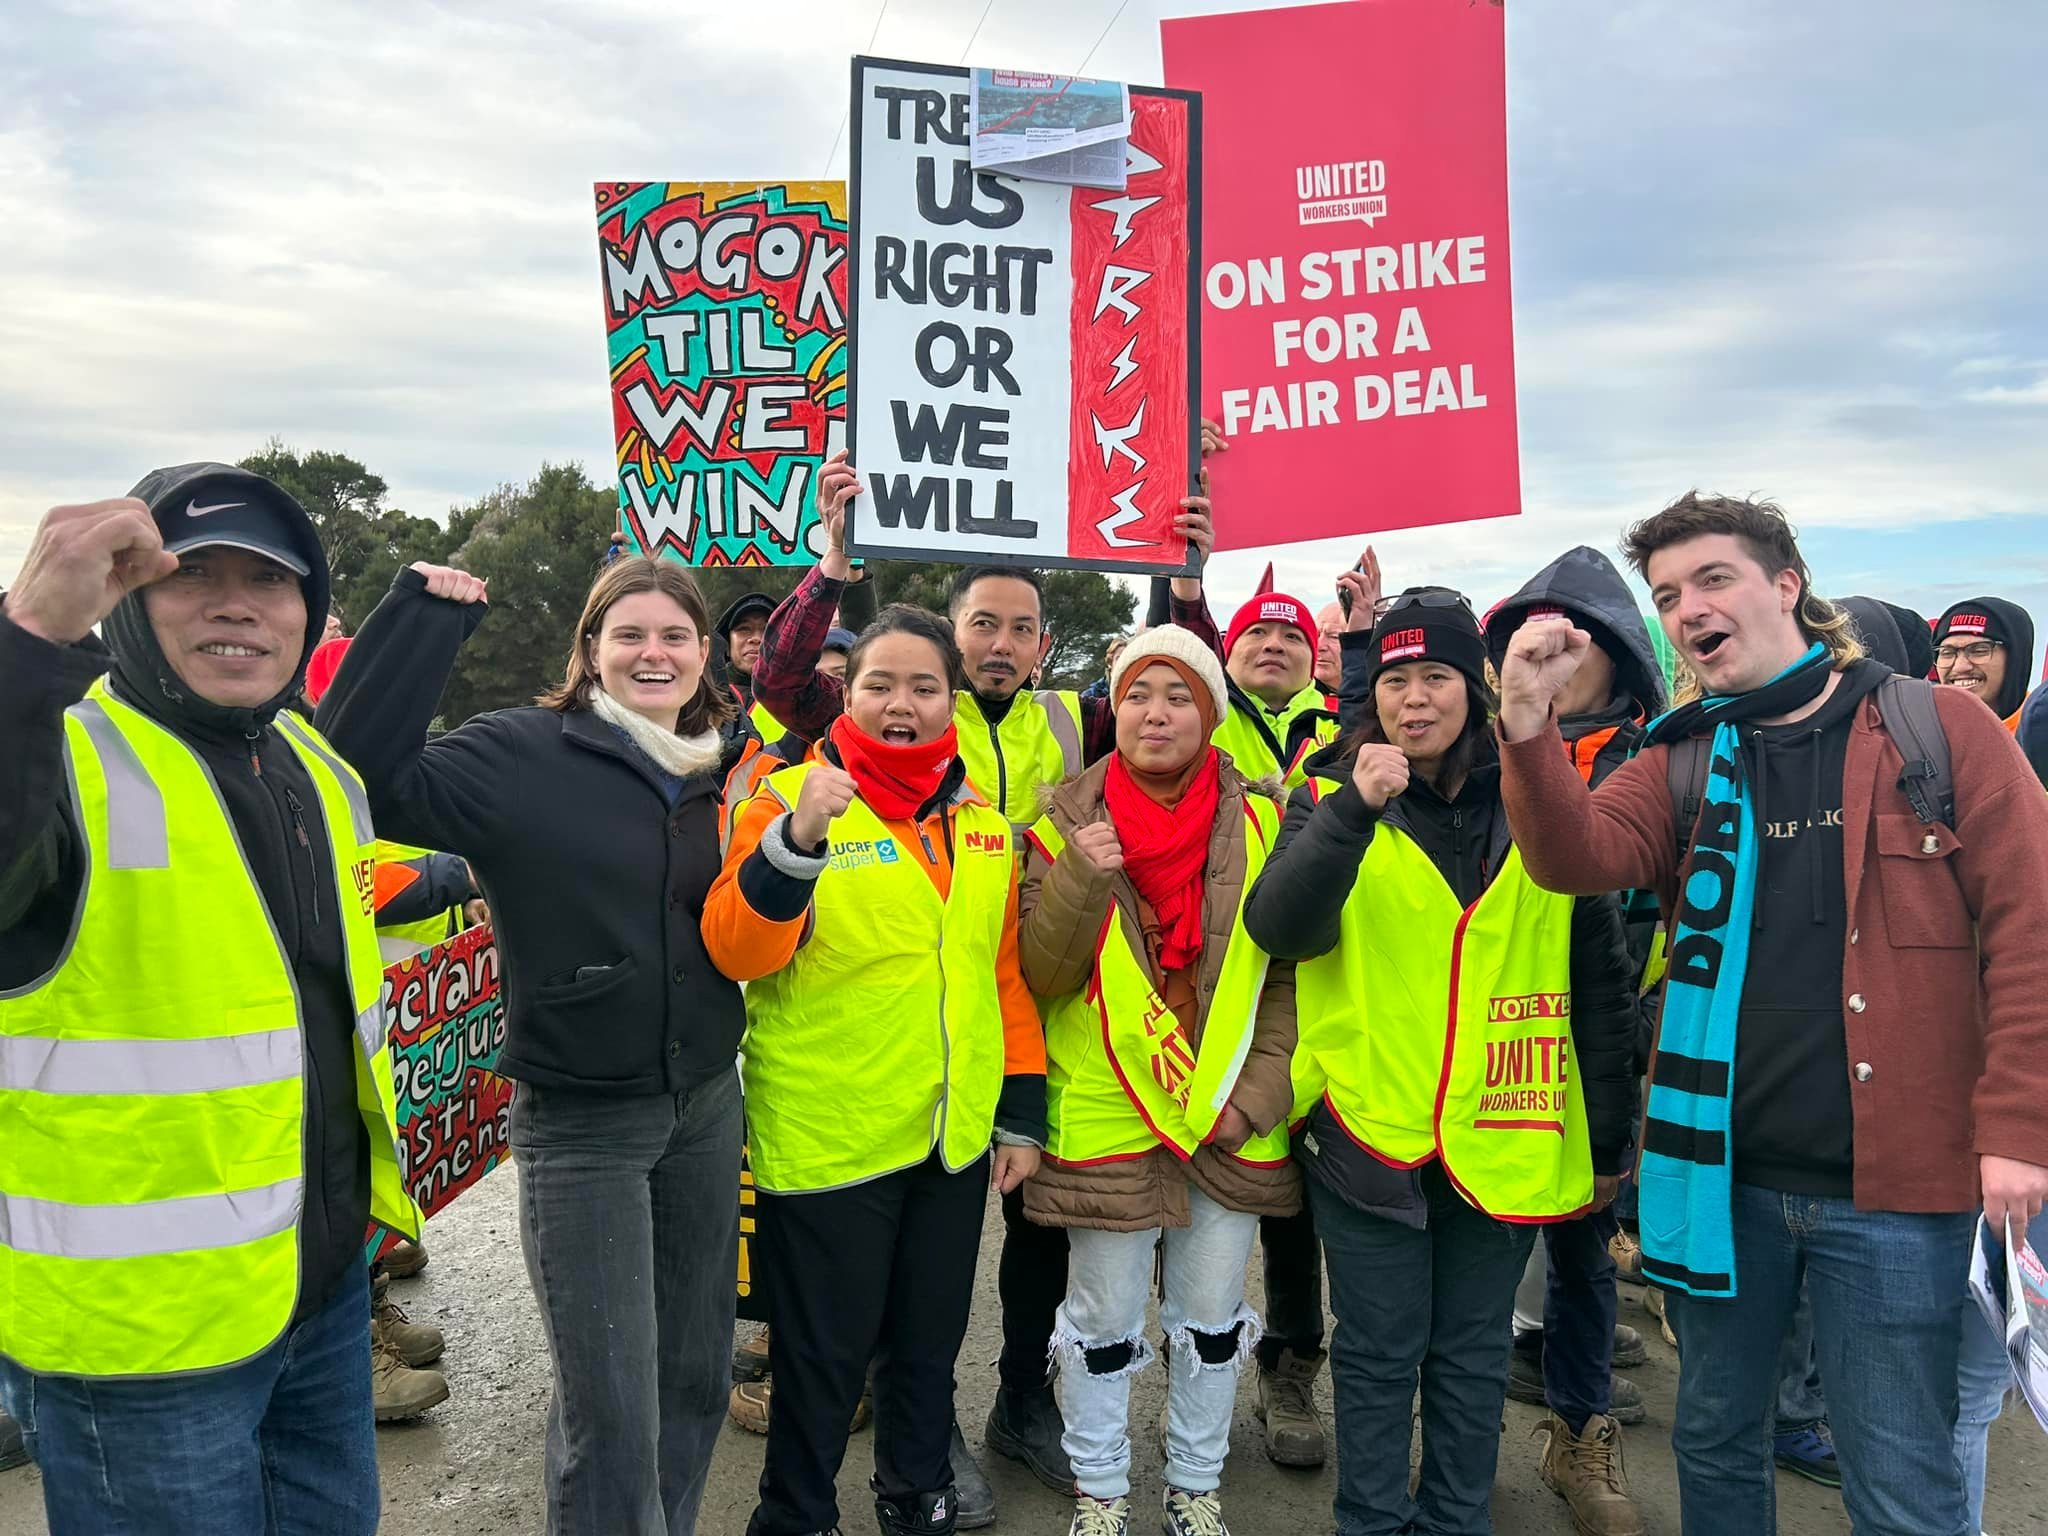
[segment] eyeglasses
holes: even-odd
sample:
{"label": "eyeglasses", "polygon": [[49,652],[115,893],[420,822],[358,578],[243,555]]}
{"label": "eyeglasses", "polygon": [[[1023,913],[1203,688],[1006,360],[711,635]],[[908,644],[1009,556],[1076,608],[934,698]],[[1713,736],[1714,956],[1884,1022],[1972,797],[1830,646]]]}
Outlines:
{"label": "eyeglasses", "polygon": [[1937,648],[1935,654],[1936,661],[1939,666],[1953,666],[1958,660],[1966,659],[1975,664],[1981,664],[1989,660],[2002,642],[1987,640],[1981,640],[1958,646],[1943,645]]}

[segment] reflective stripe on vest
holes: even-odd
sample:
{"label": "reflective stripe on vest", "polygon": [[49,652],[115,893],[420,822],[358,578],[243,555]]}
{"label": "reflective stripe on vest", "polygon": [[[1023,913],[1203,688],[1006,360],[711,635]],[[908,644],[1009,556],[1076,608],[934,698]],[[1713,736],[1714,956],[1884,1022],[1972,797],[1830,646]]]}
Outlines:
{"label": "reflective stripe on vest", "polygon": [[[828,829],[829,865],[814,887],[809,934],[787,966],[746,986],[747,1033],[742,1045],[750,1167],[760,1189],[787,1194],[844,1187],[919,1164],[937,1148],[947,1169],[964,1169],[988,1149],[1004,1072],[1004,1027],[995,973],[1015,870],[1010,828],[995,809],[973,802],[953,807],[951,893],[942,900],[917,851],[899,846],[899,834],[857,797]],[[807,762],[770,775],[762,789],[792,807],[813,764]]]}
{"label": "reflective stripe on vest", "polygon": [[956,720],[960,753],[973,788],[1020,832],[1035,822],[1043,791],[1078,772],[1082,766],[1081,706],[1078,694],[1065,691],[1033,691],[1015,698],[1000,723],[990,723],[973,692],[961,689],[956,695]]}
{"label": "reflective stripe on vest", "polygon": [[1303,713],[1325,709],[1326,699],[1314,683],[1295,695],[1277,715],[1260,710],[1256,717],[1235,699],[1211,736],[1212,743],[1228,753],[1240,772],[1248,779],[1277,778],[1289,789],[1307,781],[1304,761],[1317,748],[1335,739],[1339,730],[1336,720],[1318,720],[1308,741],[1295,751],[1292,761],[1283,763],[1278,753],[1284,751],[1295,722]]}
{"label": "reflective stripe on vest", "polygon": [[[89,1377],[162,1376],[216,1369],[257,1355],[284,1332],[299,1294],[297,1221],[304,1202],[304,1035],[296,979],[208,767],[184,742],[96,685],[65,720],[73,813],[88,865],[64,956],[49,974],[0,997],[0,1352],[31,1371]],[[315,789],[308,833],[329,838],[335,886],[321,895],[322,912],[339,914],[352,998],[358,1106],[368,1132],[372,1214],[414,1236],[419,1215],[401,1183],[371,901],[373,857],[362,785],[310,728],[286,716],[278,720],[279,751],[294,753]]]}
{"label": "reflective stripe on vest", "polygon": [[[1380,821],[1343,907],[1338,947],[1295,968],[1299,1043],[1295,1060],[1296,1115],[1321,1098],[1349,1137],[1392,1167],[1415,1167],[1437,1158],[1467,1201],[1500,1220],[1547,1221],[1571,1217],[1591,1203],[1593,1180],[1585,1115],[1571,1063],[1571,897],[1543,891],[1530,880],[1515,848],[1477,902],[1463,910],[1426,853],[1399,827]],[[1335,784],[1317,780],[1319,795]]]}
{"label": "reflective stripe on vest", "polygon": [[[1142,942],[1115,903],[1098,933],[1094,965],[1085,988],[1041,1003],[1048,1037],[1049,1158],[1070,1164],[1098,1163],[1142,1156],[1163,1145],[1185,1160],[1210,1137],[1248,1056],[1270,959],[1243,932],[1243,903],[1277,836],[1278,812],[1263,796],[1243,800],[1246,875],[1198,1050],[1190,1045],[1189,1033],[1155,990],[1139,956]],[[1285,1125],[1228,1155],[1250,1164],[1277,1166],[1290,1156]],[[1029,834],[1050,862],[1063,853],[1065,839],[1047,816]]]}

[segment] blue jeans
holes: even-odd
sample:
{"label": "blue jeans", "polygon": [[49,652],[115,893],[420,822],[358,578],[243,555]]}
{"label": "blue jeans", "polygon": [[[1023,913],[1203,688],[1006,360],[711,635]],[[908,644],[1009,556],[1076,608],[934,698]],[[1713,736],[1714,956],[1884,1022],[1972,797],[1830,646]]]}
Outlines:
{"label": "blue jeans", "polygon": [[218,1372],[161,1379],[94,1379],[32,1374],[0,1358],[0,1402],[19,1420],[41,1473],[49,1536],[215,1536],[222,1532],[286,1536],[364,1536],[377,1528],[380,1508],[370,1377],[368,1268],[344,1281],[332,1299],[252,1360]]}
{"label": "blue jeans", "polygon": [[2012,1368],[2002,1339],[1994,1332],[1974,1300],[1966,1295],[1962,1303],[1961,1339],[1959,1349],[1959,1407],[1953,1446],[1964,1473],[1970,1533],[1979,1533],[1986,1484],[1988,1434],[1991,1423],[1998,1419],[2013,1383]]}
{"label": "blue jeans", "polygon": [[[1485,1536],[1490,1530],[1489,1500],[1498,1458],[1516,1285],[1534,1243],[1534,1227],[1497,1222],[1463,1201],[1434,1162],[1419,1171],[1429,1224],[1421,1229],[1363,1212],[1333,1193],[1312,1173],[1305,1180],[1323,1247],[1335,1325],[1330,1347],[1338,1445],[1337,1536]],[[1408,1490],[1411,1412],[1419,1375],[1422,1401],[1421,1481],[1413,1499]]]}
{"label": "blue jeans", "polygon": [[728,1397],[737,1269],[738,1191],[742,1121],[737,1073],[729,1069],[681,1093],[617,1096],[519,1084],[512,1107],[511,1136],[519,1182],[521,1242],[547,1340],[553,1372],[544,1464],[548,1529],[552,1536],[691,1536]]}
{"label": "blue jeans", "polygon": [[1672,1293],[1667,1311],[1682,1348],[1675,1432],[1683,1536],[1754,1536],[1775,1530],[1774,1422],[1783,1341],[1794,1316],[1803,1280],[1811,1300],[1817,1356],[1843,1479],[1843,1500],[1857,1536],[1964,1536],[1968,1530],[1962,1472],[1953,1449],[1961,1314],[1957,1294],[1966,1271],[1973,1216],[1967,1213],[1929,1215],[1858,1211],[1848,1199],[1790,1195],[1737,1183],[1730,1202],[1739,1294],[1731,1301],[1704,1301]]}
{"label": "blue jeans", "polygon": [[1810,1300],[1802,1284],[1794,1314],[1781,1345],[1777,1394],[1774,1412],[1774,1433],[1782,1436],[1818,1426],[1826,1419],[1826,1400],[1819,1373]]}

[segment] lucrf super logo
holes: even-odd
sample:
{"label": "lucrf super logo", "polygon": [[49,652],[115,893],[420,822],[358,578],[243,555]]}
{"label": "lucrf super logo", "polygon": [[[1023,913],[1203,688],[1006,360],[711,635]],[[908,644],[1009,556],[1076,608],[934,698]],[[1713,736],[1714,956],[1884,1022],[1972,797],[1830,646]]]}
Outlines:
{"label": "lucrf super logo", "polygon": [[1003,833],[986,833],[978,831],[969,831],[964,834],[964,847],[971,851],[981,851],[1000,854],[1006,851],[1007,835]]}
{"label": "lucrf super logo", "polygon": [[375,888],[374,861],[369,859],[355,861],[350,872],[361,903],[361,910],[364,915],[372,915],[375,909]]}
{"label": "lucrf super logo", "polygon": [[1382,160],[1372,159],[1297,166],[1296,183],[1299,222],[1304,226],[1355,219],[1372,227],[1387,211],[1385,164]]}

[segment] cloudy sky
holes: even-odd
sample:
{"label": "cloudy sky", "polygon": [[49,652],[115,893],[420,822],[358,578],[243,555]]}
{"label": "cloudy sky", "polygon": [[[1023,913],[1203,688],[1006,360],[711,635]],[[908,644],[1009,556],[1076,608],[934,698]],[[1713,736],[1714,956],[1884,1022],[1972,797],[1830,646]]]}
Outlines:
{"label": "cloudy sky", "polygon": [[[476,3],[14,0],[0,11],[0,579],[9,579],[47,506],[121,492],[153,464],[246,454],[269,438],[352,453],[390,480],[398,505],[433,515],[554,459],[607,472],[611,436],[589,188],[594,180],[843,175],[847,56],[858,51],[1159,81],[1159,18],[1256,5],[1170,0],[492,0]],[[1514,271],[1526,515],[1517,521],[1390,535],[1379,542],[1391,585],[1447,579],[1489,603],[1569,542],[1613,548],[1620,525],[1690,486],[1777,495],[1797,519],[1824,590],[1873,593],[1930,610],[1989,588],[2048,615],[2048,160],[2039,71],[2048,54],[2048,7],[1833,0],[1604,1],[1600,5],[1510,5],[1509,57]],[[1319,601],[1355,547],[1301,544],[1274,551],[1283,584]],[[1264,557],[1218,560],[1219,603],[1245,591]]]}

